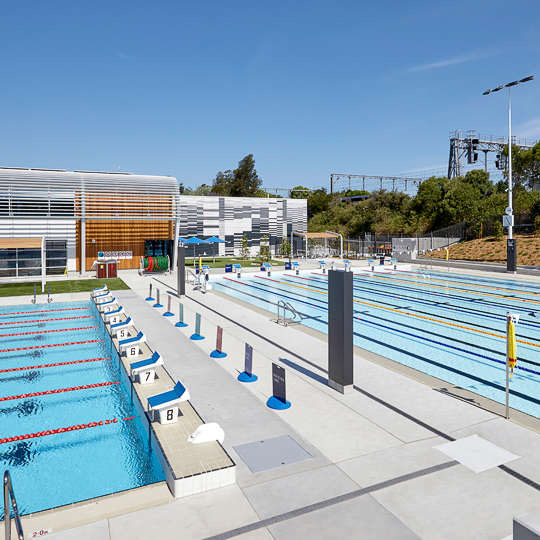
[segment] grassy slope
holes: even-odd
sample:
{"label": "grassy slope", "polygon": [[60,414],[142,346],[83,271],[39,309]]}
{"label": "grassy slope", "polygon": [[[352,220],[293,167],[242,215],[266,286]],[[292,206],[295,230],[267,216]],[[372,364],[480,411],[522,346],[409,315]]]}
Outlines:
{"label": "grassy slope", "polygon": [[[493,237],[478,239],[461,243],[450,247],[449,258],[455,260],[470,260],[477,261],[506,263],[506,235],[501,240],[497,240]],[[518,251],[517,260],[517,265],[540,266],[540,238],[533,235],[514,235],[517,241],[517,247]],[[442,249],[441,250],[426,254],[424,258],[446,258],[446,251]]]}

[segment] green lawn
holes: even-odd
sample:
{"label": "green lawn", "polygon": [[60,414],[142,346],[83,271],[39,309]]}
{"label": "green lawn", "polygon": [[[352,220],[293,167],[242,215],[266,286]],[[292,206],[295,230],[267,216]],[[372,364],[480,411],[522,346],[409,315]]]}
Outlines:
{"label": "green lawn", "polygon": [[[110,290],[125,290],[129,288],[121,278],[111,278],[109,279],[88,279],[76,280],[54,281],[49,282],[50,294],[68,293],[77,292],[89,292],[106,284]],[[15,296],[33,296],[34,290],[34,282],[18,283],[0,285],[0,297]],[[41,294],[41,282],[36,282],[36,294]],[[44,294],[48,293],[46,285]]]}
{"label": "green lawn", "polygon": [[[239,264],[244,267],[248,267],[253,266],[253,267],[260,266],[260,261],[255,258],[247,260],[243,260],[239,258],[230,258],[216,257],[214,264],[212,257],[202,257],[202,264],[210,266],[210,268],[225,268],[225,265],[230,264]],[[189,268],[199,264],[199,257],[195,257],[195,265],[193,261],[193,257],[186,256],[186,267]],[[285,260],[281,261],[273,260],[271,262],[272,266],[285,266]]]}

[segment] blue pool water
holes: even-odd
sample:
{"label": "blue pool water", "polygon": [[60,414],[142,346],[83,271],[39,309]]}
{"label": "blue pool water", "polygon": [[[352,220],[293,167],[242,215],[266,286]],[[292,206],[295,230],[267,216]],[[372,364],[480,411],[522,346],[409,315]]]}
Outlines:
{"label": "blue pool water", "polygon": [[[516,329],[518,361],[510,387],[510,406],[540,419],[540,285],[507,280],[500,280],[429,271],[431,272],[362,273],[354,275],[354,344],[365,349],[501,403],[505,403],[506,312],[518,313],[521,317]],[[304,318],[302,324],[327,333],[327,276],[319,272],[299,275],[277,275],[270,278],[254,275],[237,279],[227,278],[213,283],[215,289],[275,313],[278,300],[288,301]]]}
{"label": "blue pool water", "polygon": [[[0,370],[9,370],[0,373],[0,398],[100,383],[123,381],[119,384],[52,394],[0,401],[0,439],[102,421],[104,425],[68,432],[54,434],[38,438],[0,444],[0,471],[9,469],[21,514],[28,514],[133,488],[164,480],[164,473],[148,441],[148,430],[137,413],[126,386],[125,373],[119,369],[118,358],[110,346],[110,340],[101,327],[95,308],[91,302],[70,302],[58,304],[8,306],[0,308]],[[104,360],[51,367],[33,367],[95,358]],[[106,420],[118,419],[116,423],[105,424]],[[22,367],[30,369],[12,371]],[[3,505],[0,514],[3,520]]]}

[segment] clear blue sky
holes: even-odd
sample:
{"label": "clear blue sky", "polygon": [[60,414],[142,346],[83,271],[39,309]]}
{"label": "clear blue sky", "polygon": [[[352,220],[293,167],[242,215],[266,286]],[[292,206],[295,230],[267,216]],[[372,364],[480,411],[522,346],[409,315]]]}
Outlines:
{"label": "clear blue sky", "polygon": [[172,175],[189,187],[211,182],[217,172],[234,168],[243,157],[252,152],[264,187],[328,186],[331,173],[417,176],[428,169],[444,175],[448,160],[450,131],[474,129],[484,134],[508,135],[507,90],[483,97],[483,90],[534,74],[537,80],[516,87],[512,93],[513,135],[540,140],[540,5],[538,0],[478,0],[443,2],[412,0],[347,1],[243,0],[188,2],[180,0],[144,1],[91,1],[28,0],[1,3],[0,166],[101,170],[117,169],[142,174]]}

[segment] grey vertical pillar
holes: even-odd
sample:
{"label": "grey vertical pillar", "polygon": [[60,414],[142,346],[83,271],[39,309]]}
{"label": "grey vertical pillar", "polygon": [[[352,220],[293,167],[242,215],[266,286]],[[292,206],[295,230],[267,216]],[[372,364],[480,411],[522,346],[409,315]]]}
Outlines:
{"label": "grey vertical pillar", "polygon": [[342,393],[347,393],[353,390],[353,272],[347,272],[340,270],[329,270],[328,275],[328,360],[329,386]]}
{"label": "grey vertical pillar", "polygon": [[179,297],[185,296],[185,246],[178,246],[178,261],[177,284],[177,288]]}

